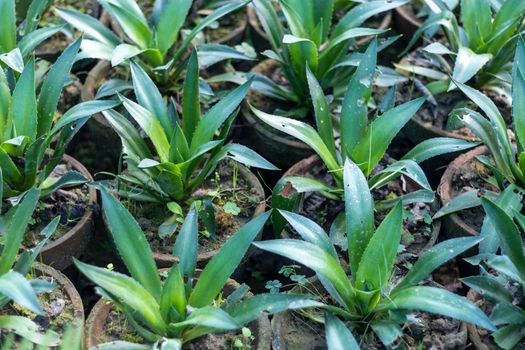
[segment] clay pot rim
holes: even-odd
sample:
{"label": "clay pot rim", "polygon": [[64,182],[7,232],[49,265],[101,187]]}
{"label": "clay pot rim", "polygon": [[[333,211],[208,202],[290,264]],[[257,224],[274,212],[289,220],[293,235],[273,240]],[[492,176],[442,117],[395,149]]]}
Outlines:
{"label": "clay pot rim", "polygon": [[[288,169],[282,176],[279,181],[288,176],[302,176],[310,169],[314,166],[318,164],[322,164],[322,161],[318,155],[315,154],[298,162]],[[437,242],[441,229],[442,223],[441,219],[433,220],[433,226],[431,235],[429,240],[421,250],[423,252],[429,249]],[[439,208],[438,200],[437,199],[431,204],[431,208],[437,211]],[[410,182],[406,184],[410,186]],[[286,188],[282,189],[286,191]]]}
{"label": "clay pot rim", "polygon": [[[85,323],[85,336],[84,340],[85,348],[88,349],[93,346],[99,345],[97,339],[103,331],[102,328],[107,317],[114,305],[111,301],[107,300],[102,297],[97,302],[91,311]],[[271,336],[270,322],[267,315],[263,315],[255,321],[258,332],[263,337],[257,338],[257,345],[253,350],[270,350]],[[231,287],[235,289],[241,285],[238,282],[231,278],[229,278],[226,283],[231,285]],[[158,269],[159,272],[170,270],[166,268]],[[249,291],[246,296],[251,297],[254,295]],[[270,335],[269,339],[265,339],[264,334]],[[203,270],[197,270],[198,275]]]}
{"label": "clay pot rim", "polygon": [[[488,153],[488,150],[486,146],[480,146],[460,155],[452,162],[448,165],[442,177],[437,191],[443,206],[444,206],[453,199],[453,178],[458,169],[463,165],[474,160],[475,157]],[[479,232],[468,224],[456,213],[448,214],[448,217],[455,225],[459,227],[470,236],[478,236]]]}
{"label": "clay pot rim", "polygon": [[[253,114],[248,103],[248,99],[254,96],[254,92],[251,89],[248,93],[248,98],[243,101],[241,106],[242,118],[248,123],[248,127],[252,127],[269,139],[273,140],[277,143],[285,144],[287,147],[296,148],[306,151],[311,151],[312,149],[304,143],[295,139],[286,138],[277,133],[277,130],[265,127],[261,121],[257,118]],[[277,61],[270,59],[265,59],[252,68],[251,72],[257,73],[261,73],[267,69],[267,67],[273,67],[279,65]],[[264,98],[271,99],[271,98],[264,96]]]}
{"label": "clay pot rim", "polygon": [[[237,163],[239,174],[240,176],[244,177],[250,187],[256,189],[256,194],[262,196],[260,197],[265,198],[264,188],[261,183],[253,172],[243,165],[239,163]],[[177,258],[170,254],[153,251],[153,256],[158,267],[162,268],[164,267],[173,265],[173,263],[178,262]],[[197,262],[199,265],[208,261],[219,252],[221,248],[219,248],[214,250],[198,254]],[[262,200],[255,208],[252,218],[254,218],[264,213],[266,209],[266,201]],[[108,223],[105,215],[101,215],[106,230],[110,232]],[[262,234],[262,230],[257,236],[254,240],[260,240]],[[245,257],[250,253],[248,251]]]}
{"label": "clay pot rim", "polygon": [[[268,36],[262,28],[255,9],[251,6],[247,6],[247,12],[248,22],[253,29],[257,32],[257,34],[267,41],[269,40]],[[382,17],[382,19],[378,29],[388,29],[392,21],[392,11],[387,11],[379,14],[378,15]],[[361,45],[365,44],[374,38],[374,36],[366,36],[356,41],[357,45]]]}
{"label": "clay pot rim", "polygon": [[[45,244],[40,254],[44,254],[49,251],[62,246],[67,246],[69,241],[78,234],[87,231],[87,226],[91,225],[93,218],[93,208],[97,203],[97,191],[92,187],[88,187],[89,197],[89,204],[80,220],[65,234],[58,239]],[[87,178],[89,182],[93,182],[93,177],[85,167],[84,165],[74,158],[66,154],[62,158],[64,161],[71,164],[73,169],[78,171]],[[60,250],[66,250],[65,248]]]}

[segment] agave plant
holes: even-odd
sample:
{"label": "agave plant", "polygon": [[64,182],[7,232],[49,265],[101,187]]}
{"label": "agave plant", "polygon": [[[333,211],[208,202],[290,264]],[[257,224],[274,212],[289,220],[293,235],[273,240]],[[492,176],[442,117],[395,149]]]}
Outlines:
{"label": "agave plant", "polygon": [[114,110],[103,112],[105,117],[119,135],[123,144],[127,162],[127,172],[119,177],[131,186],[133,190],[127,193],[131,198],[160,203],[180,202],[189,199],[194,190],[198,188],[214,170],[221,160],[228,157],[246,165],[275,170],[276,168],[252,150],[235,143],[225,144],[227,135],[236,116],[238,107],[248,91],[250,81],[230,93],[212,107],[205,115],[201,117],[199,98],[199,80],[197,55],[195,50],[189,59],[182,101],[182,116],[178,116],[173,102],[167,106],[158,89],[139,64],[131,63],[132,77],[138,104],[122,96],[123,105],[151,142],[154,150],[150,149],[140,134],[126,118]]}
{"label": "agave plant", "polygon": [[[480,156],[476,158],[491,170],[494,178],[487,180],[503,191],[511,184],[515,185],[518,189],[525,190],[525,130],[524,126],[525,116],[525,107],[523,103],[525,96],[525,43],[521,38],[517,45],[513,69],[512,99],[513,103],[512,114],[514,130],[512,139],[509,134],[506,123],[494,102],[480,91],[459,82],[454,81],[458,88],[477,106],[484,112],[485,116],[469,108],[464,108],[453,111],[453,115],[458,116],[461,122],[475,134],[488,149],[490,157]],[[477,195],[478,190],[472,190],[464,193],[452,199],[437,215],[442,216],[460,210],[481,205],[480,199]]]}
{"label": "agave plant", "polygon": [[343,16],[338,23],[333,22],[335,0],[320,1],[310,0],[278,0],[286,22],[282,24],[271,0],[254,0],[253,4],[263,27],[269,38],[272,49],[264,52],[266,56],[279,62],[280,67],[292,90],[279,85],[267,77],[257,74],[253,89],[270,97],[296,103],[295,112],[304,114],[305,107],[310,111],[308,77],[306,73],[306,66],[318,81],[323,92],[332,94],[336,98],[343,93],[348,79],[363,56],[356,50],[348,52],[355,39],[360,37],[380,34],[387,31],[375,29],[359,27],[366,19],[383,12],[388,11],[407,2],[403,0],[386,1],[369,1],[354,7]]}
{"label": "agave plant", "polygon": [[[57,105],[64,85],[68,79],[70,70],[81,43],[80,38],[67,48],[48,72],[40,87],[38,96],[35,81],[35,61],[32,57],[24,67],[14,87],[9,82],[8,76],[13,72],[10,68],[0,70],[0,165],[3,171],[3,197],[19,196],[34,186],[41,188],[40,196],[45,197],[62,187],[78,185],[86,182],[85,177],[75,171],[70,171],[59,177],[52,172],[60,162],[69,142],[91,115],[116,106],[120,101],[93,101],[76,105],[61,116],[57,116]],[[46,152],[52,146],[53,150]]]}
{"label": "agave plant", "polygon": [[[497,345],[504,349],[514,349],[525,335],[525,310],[522,305],[516,303],[524,289],[525,283],[525,259],[522,236],[525,231],[525,216],[515,211],[512,216],[508,214],[506,208],[487,198],[481,198],[486,215],[492,220],[494,229],[488,238],[499,243],[493,247],[491,252],[487,251],[477,256],[466,259],[474,265],[480,265],[481,275],[463,278],[462,282],[478,292],[491,303],[493,307],[490,318],[493,323],[499,329],[492,334],[492,336]],[[501,254],[496,253],[501,246]]]}
{"label": "agave plant", "polygon": [[[0,237],[2,238],[0,248],[0,309],[4,309],[9,302],[14,302],[37,315],[44,315],[37,298],[37,294],[48,292],[54,289],[55,285],[40,279],[26,279],[26,275],[30,272],[30,268],[48,239],[58,226],[59,216],[50,222],[42,231],[42,240],[33,250],[26,250],[17,258],[22,241],[40,196],[40,189],[33,188],[25,194],[19,204],[13,207],[0,218]],[[58,344],[60,339],[59,335],[51,330],[44,335],[40,331],[40,326],[24,316],[1,314],[0,319],[0,331],[4,330],[22,337],[33,343],[45,346],[54,346]],[[0,181],[2,176],[2,172],[0,168]],[[3,190],[0,185],[0,195]]]}
{"label": "agave plant", "polygon": [[303,240],[289,239],[281,239],[253,243],[260,249],[275,253],[298,262],[314,271],[324,287],[324,293],[330,296],[334,302],[327,311],[337,316],[328,316],[326,320],[328,343],[346,342],[351,333],[349,329],[360,332],[371,328],[386,347],[393,345],[403,334],[399,323],[405,323],[409,314],[416,310],[438,314],[475,324],[490,330],[495,328],[482,311],[462,297],[440,288],[419,285],[431,272],[442,264],[479,243],[481,239],[477,237],[459,238],[448,240],[437,245],[423,253],[405,276],[397,281],[393,278],[395,264],[402,232],[402,206],[399,202],[385,218],[376,230],[374,226],[374,209],[373,200],[365,177],[357,165],[348,159],[344,166],[344,176],[345,206],[348,261],[350,276],[346,274],[335,248],[330,239],[323,229],[311,220],[294,213],[282,211],[280,212]]}
{"label": "agave plant", "polygon": [[[178,260],[171,268],[163,284],[160,279],[151,250],[141,229],[126,208],[106,190],[102,187],[103,210],[118,251],[131,275],[131,277],[112,271],[75,261],[76,265],[83,274],[97,285],[101,294],[116,305],[124,314],[137,333],[156,348],[180,349],[182,345],[206,334],[231,331],[251,322],[265,314],[279,312],[289,308],[320,305],[320,303],[300,295],[262,294],[243,300],[248,288],[242,287],[224,300],[221,293],[228,279],[240,263],[251,243],[263,227],[270,213],[262,214],[246,224],[223,245],[220,251],[198,275],[196,268],[198,241],[198,229],[196,209],[192,207],[184,221],[173,251]],[[119,342],[113,345],[107,344],[107,349],[122,349],[127,343]]]}
{"label": "agave plant", "polygon": [[[64,26],[52,26],[38,29],[39,21],[43,14],[48,9],[50,0],[41,0],[31,1],[30,4],[21,4],[17,1],[13,0],[5,0],[0,2],[0,12],[2,15],[2,22],[0,26],[0,67],[2,67],[2,63],[8,66],[17,72],[21,73],[24,67],[24,62],[27,62],[35,48],[44,41],[61,30]],[[25,13],[25,17],[21,24],[17,26],[17,4],[22,6],[21,11]]]}
{"label": "agave plant", "polygon": [[493,89],[506,91],[509,78],[508,70],[515,51],[517,41],[523,29],[523,17],[525,13],[525,2],[518,0],[510,0],[500,1],[500,8],[495,7],[495,2],[488,0],[461,0],[458,18],[443,0],[426,0],[427,5],[433,13],[422,25],[413,36],[405,52],[409,50],[424,33],[430,29],[441,27],[446,35],[448,47],[437,41],[421,49],[428,59],[423,61],[431,67],[423,67],[418,65],[402,64],[397,66],[400,70],[422,76],[432,81],[426,86],[432,94],[439,94],[456,87],[451,79],[463,83],[471,82],[478,89]]}
{"label": "agave plant", "polygon": [[[62,8],[55,10],[63,19],[83,33],[88,39],[84,40],[81,53],[77,59],[90,58],[109,60],[113,66],[127,63],[129,59],[134,58],[141,63],[151,77],[159,84],[169,90],[178,79],[182,72],[180,68],[185,60],[187,52],[196,36],[212,23],[218,20],[224,16],[245,6],[249,1],[245,0],[230,2],[218,8],[202,20],[186,34],[181,39],[181,33],[185,28],[194,0],[172,1],[155,1],[151,16],[148,20],[135,0],[98,0],[103,7],[118,24],[130,39],[130,44],[121,38],[96,19],[71,9]],[[229,58],[233,54],[235,58],[244,58],[241,54],[235,50],[223,45],[207,47],[206,56],[218,54],[224,59]]]}
{"label": "agave plant", "polygon": [[357,163],[368,179],[370,189],[379,188],[402,174],[411,178],[425,190],[419,194],[429,194],[431,188],[424,173],[418,164],[432,157],[445,153],[467,149],[475,144],[450,138],[437,138],[428,140],[417,145],[400,160],[390,165],[380,172],[373,174],[374,169],[386,153],[389,144],[424,102],[425,98],[419,98],[394,107],[395,90],[391,89],[382,103],[384,113],[369,119],[369,104],[372,99],[372,83],[376,69],[377,43],[374,39],[363,55],[363,60],[348,83],[339,120],[340,134],[340,147],[334,131],[333,120],[327,99],[313,73],[307,67],[306,74],[316,122],[317,130],[306,123],[294,119],[269,114],[251,107],[254,114],[265,123],[282,132],[297,138],[312,148],[323,161],[333,179],[334,185],[327,184],[314,179],[299,177],[285,177],[276,189],[277,192],[285,182],[290,182],[298,192],[317,191],[332,199],[341,199],[343,194],[343,161],[348,158]]}

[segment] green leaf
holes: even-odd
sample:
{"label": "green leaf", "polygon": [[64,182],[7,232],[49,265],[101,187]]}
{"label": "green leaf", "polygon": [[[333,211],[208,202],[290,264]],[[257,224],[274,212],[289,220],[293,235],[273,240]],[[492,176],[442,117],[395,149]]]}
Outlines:
{"label": "green leaf", "polygon": [[170,48],[174,45],[177,40],[180,30],[186,22],[187,17],[192,5],[192,0],[184,0],[180,1],[165,1],[160,14],[158,22],[156,24],[156,33],[158,46],[164,56]]}
{"label": "green leaf", "polygon": [[[400,243],[402,231],[402,203],[398,203],[385,218],[369,241],[362,255],[355,277],[355,281],[356,287],[360,289],[373,290],[381,289],[389,283],[392,270]],[[352,253],[350,245],[348,250]]]}
{"label": "green leaf", "polygon": [[344,190],[345,212],[346,231],[348,243],[349,259],[350,270],[355,277],[360,263],[360,262],[368,244],[374,233],[374,202],[368,185],[367,180],[357,165],[347,159],[344,168]]}
{"label": "green leaf", "polygon": [[172,139],[174,132],[174,126],[167,109],[166,104],[162,96],[152,80],[140,66],[134,62],[130,62],[134,89],[137,100],[137,102],[148,110],[158,119],[164,130],[168,139]]}
{"label": "green leaf", "polygon": [[15,261],[25,233],[30,220],[35,209],[39,198],[40,192],[37,188],[31,188],[24,196],[21,202],[17,205],[15,213],[8,224],[5,232],[3,235],[3,248],[0,257],[0,275],[3,275],[11,269]]}
{"label": "green leaf", "polygon": [[341,114],[341,143],[343,150],[346,155],[350,155],[365,134],[368,124],[368,103],[371,97],[372,91],[372,84],[376,67],[377,51],[377,40],[373,40],[367,49],[361,62],[352,77],[347,87],[344,97]]}
{"label": "green leaf", "polygon": [[62,188],[68,187],[72,187],[80,185],[88,182],[88,180],[84,175],[79,172],[75,171],[67,171],[65,174],[58,178],[54,179],[51,183],[47,183],[47,178],[42,184],[40,188],[42,192],[41,193],[40,197],[44,198],[50,195],[58,190]]}
{"label": "green leaf", "polygon": [[153,156],[144,140],[140,135],[135,126],[122,115],[111,109],[103,112],[102,113],[112,128],[120,137],[124,148],[127,152],[137,156],[140,159],[151,159]]}
{"label": "green leaf", "polygon": [[340,319],[330,313],[326,312],[325,315],[325,328],[327,344],[328,350],[359,350],[360,348],[356,340],[349,329],[346,326]]}
{"label": "green leaf", "polygon": [[257,14],[265,33],[268,35],[270,43],[276,52],[280,51],[282,44],[282,39],[284,36],[284,29],[282,25],[278,15],[270,0],[254,0],[253,5],[255,9]]}
{"label": "green leaf", "polygon": [[317,307],[321,307],[323,304],[315,300],[309,295],[283,294],[259,294],[243,300],[239,302],[226,307],[225,310],[239,325],[245,325],[265,315],[272,315],[287,310],[293,310]]}
{"label": "green leaf", "polygon": [[181,230],[179,232],[174,246],[173,255],[179,258],[180,270],[183,276],[189,277],[193,277],[197,263],[198,249],[198,216],[197,216],[195,207],[193,204],[184,220]]}
{"label": "green leaf", "polygon": [[49,329],[45,334],[41,332],[40,326],[35,323],[26,317],[20,316],[4,316],[6,315],[0,317],[0,329],[4,329],[11,333],[16,334],[23,338],[30,340],[34,344],[50,347],[58,346],[60,342],[60,336],[55,332]]}
{"label": "green leaf", "polygon": [[[170,328],[175,329],[189,325],[202,327],[211,328],[215,331],[226,331],[240,328],[240,325],[227,313],[220,308],[212,306],[207,306],[192,310],[188,317],[183,321],[178,323],[170,324]],[[191,329],[183,335],[184,340],[187,341],[191,340],[195,337],[191,335],[192,329]]]}
{"label": "green leaf", "polygon": [[478,237],[464,237],[458,238],[450,239],[434,246],[423,253],[407,274],[395,287],[392,291],[393,294],[405,288],[416,285],[440,266],[453,258],[478,244],[482,239]]}
{"label": "green leaf", "polygon": [[486,42],[491,33],[492,25],[492,13],[489,0],[461,0],[461,19],[465,33],[468,39],[469,47],[474,50]]}
{"label": "green leaf", "polygon": [[284,43],[290,56],[291,66],[296,73],[296,77],[301,80],[303,86],[307,83],[303,72],[306,72],[307,68],[315,72],[316,72],[318,64],[318,54],[316,45],[311,40],[286,34],[283,39],[283,45]]}
{"label": "green leaf", "polygon": [[227,280],[237,267],[243,258],[254,239],[260,232],[272,212],[267,212],[256,217],[246,224],[223,244],[221,249],[211,260],[203,270],[190,296],[189,304],[194,307],[203,307],[211,304],[215,298],[222,289]]}
{"label": "green leaf", "polygon": [[254,243],[254,245],[260,249],[280,255],[296,261],[315,271],[317,274],[331,283],[346,303],[346,307],[351,308],[354,292],[349,280],[339,262],[338,259],[334,258],[331,254],[320,247],[311,243],[297,240],[287,239],[281,239],[279,240],[271,240]]}
{"label": "green leaf", "polygon": [[335,248],[323,228],[313,221],[308,218],[292,212],[281,210],[278,211],[284,218],[303,239],[304,240],[320,247],[330,254],[335,258],[338,258]]}
{"label": "green leaf", "polygon": [[103,187],[100,188],[103,205],[103,212],[107,221],[112,236],[120,256],[126,265],[132,277],[136,280],[158,301],[161,293],[161,284],[157,269],[150,246],[146,239],[144,234],[133,217],[122,204]]}
{"label": "green leaf", "polygon": [[360,143],[352,150],[352,160],[359,165],[363,164],[365,175],[369,175],[375,166],[381,159],[384,155],[390,143],[403,127],[413,116],[422,105],[426,98],[423,97],[410,101],[389,110],[374,120],[367,129],[366,134],[362,136]]}
{"label": "green leaf", "polygon": [[415,161],[416,163],[420,163],[431,158],[445,154],[463,151],[479,145],[479,143],[470,142],[463,140],[454,138],[442,137],[428,139],[418,144],[407,153],[405,155],[402,159],[403,160],[409,159]]}
{"label": "green leaf", "polygon": [[28,55],[38,46],[44,41],[60,31],[65,28],[62,24],[61,26],[57,26],[47,27],[41,28],[25,35],[19,40],[18,47],[23,57],[25,57]]}
{"label": "green leaf", "polygon": [[280,170],[276,167],[257,153],[249,148],[243,145],[234,143],[230,143],[223,148],[228,152],[228,157],[240,163],[250,167],[254,167],[262,169],[271,170]]}
{"label": "green leaf", "polygon": [[[121,303],[127,306],[137,314],[152,330],[158,334],[164,334],[166,327],[161,315],[159,305],[157,301],[160,295],[155,297],[137,281],[125,275],[110,270],[92,266],[81,262],[75,259],[74,262],[76,266],[86,277],[115,298],[117,302]],[[156,270],[154,275],[149,277],[159,277]],[[143,257],[137,254],[136,259],[140,260]]]}
{"label": "green leaf", "polygon": [[47,74],[45,79],[42,84],[39,95],[37,108],[38,114],[38,131],[37,136],[46,135],[50,131],[63,87],[66,82],[69,78],[69,74],[81,44],[82,39],[78,39],[66,48],[64,52],[60,55]]}
{"label": "green leaf", "polygon": [[492,334],[495,342],[502,348],[506,350],[510,350],[515,349],[516,346],[524,336],[523,333],[523,324],[512,324],[501,328]]}
{"label": "green leaf", "polygon": [[[169,312],[172,307],[176,310],[178,314],[184,317],[186,313],[186,300],[185,283],[178,264],[174,263],[163,285],[160,301],[160,310],[164,320],[168,319]],[[178,320],[170,320],[171,321],[168,323],[180,321]]]}
{"label": "green leaf", "polygon": [[55,10],[59,16],[88,37],[100,42],[108,45],[113,48],[120,44],[121,40],[106,26],[94,18],[75,10],[66,8],[57,8]]}
{"label": "green leaf", "polygon": [[493,277],[485,276],[469,276],[471,277],[462,278],[461,282],[465,284],[469,287],[473,289],[491,301],[495,302],[499,302],[503,301],[506,302],[511,303],[513,299],[513,295],[500,283]]}
{"label": "green leaf", "polygon": [[311,97],[316,121],[317,129],[321,138],[333,157],[336,158],[337,156],[333,126],[333,125],[328,102],[320,85],[315,76],[307,66],[306,74]]}
{"label": "green leaf", "polygon": [[523,242],[518,228],[509,215],[494,202],[486,198],[482,198],[481,201],[486,214],[492,222],[499,236],[502,249],[502,252],[509,257],[516,267],[522,280],[525,280],[525,256],[523,250]]}
{"label": "green leaf", "polygon": [[199,64],[196,50],[193,49],[188,61],[188,65],[186,71],[186,75],[184,83],[182,107],[183,108],[182,117],[182,128],[187,141],[191,144],[194,132],[201,119],[200,109],[199,88]]}
{"label": "green leaf", "polygon": [[151,140],[159,157],[161,162],[168,162],[169,156],[169,142],[166,134],[159,120],[150,111],[138,104],[120,95],[119,94],[124,106],[131,116]]}
{"label": "green leaf", "polygon": [[[485,66],[488,61],[492,58],[492,54],[478,54],[466,47],[460,47],[455,61],[454,68],[452,76],[453,79],[461,83],[464,83],[470,80],[479,70]],[[450,82],[449,91],[454,87],[454,83]]]}
{"label": "green leaf", "polygon": [[5,296],[23,307],[39,315],[43,315],[43,312],[39,304],[36,294],[28,280],[24,276],[17,272],[13,271],[10,271],[0,276],[0,295]]}
{"label": "green leaf", "polygon": [[115,107],[121,104],[121,102],[116,100],[94,100],[80,103],[76,105],[63,114],[61,118],[55,124],[52,129],[48,134],[49,139],[55,134],[67,125],[75,123],[82,119]]}
{"label": "green leaf", "polygon": [[471,190],[460,194],[455,197],[441,208],[434,214],[433,219],[437,219],[455,212],[461,211],[461,210],[475,207],[481,205],[481,199],[479,195],[478,190]]}
{"label": "green leaf", "polygon": [[488,317],[478,308],[464,298],[443,289],[423,286],[411,287],[402,290],[390,296],[390,300],[386,306],[388,309],[399,310],[418,310],[441,315],[470,323],[491,331],[495,329]]}
{"label": "green leaf", "polygon": [[215,133],[228,118],[239,106],[245,97],[247,93],[252,81],[250,80],[228,94],[217,103],[201,118],[199,123],[196,128],[192,138],[190,150],[193,152],[200,146],[212,140]]}
{"label": "green leaf", "polygon": [[138,45],[142,49],[150,48],[153,40],[153,34],[149,28],[146,20],[138,7],[137,3],[132,0],[99,0],[100,3],[120,25],[124,33],[126,33],[132,41]]}
{"label": "green leaf", "polygon": [[0,3],[0,13],[2,13],[2,20],[0,23],[0,33],[3,33],[0,36],[0,53],[4,53],[8,52],[12,50],[16,47],[16,23],[15,4],[15,0],[2,0]]}
{"label": "green leaf", "polygon": [[297,120],[269,114],[256,109],[252,106],[250,106],[253,113],[264,122],[278,130],[296,138],[310,146],[320,157],[326,165],[330,171],[340,171],[340,166],[336,159],[331,155],[330,151],[314,128],[307,124]]}
{"label": "green leaf", "polygon": [[519,39],[517,45],[513,68],[512,81],[512,111],[514,126],[514,130],[516,135],[516,139],[521,151],[523,151],[525,147],[525,44],[523,39]]}
{"label": "green leaf", "polygon": [[35,63],[34,58],[31,58],[25,67],[17,83],[12,96],[12,110],[13,120],[16,136],[22,135],[29,137],[31,141],[35,140],[37,133],[37,104],[35,90]]}

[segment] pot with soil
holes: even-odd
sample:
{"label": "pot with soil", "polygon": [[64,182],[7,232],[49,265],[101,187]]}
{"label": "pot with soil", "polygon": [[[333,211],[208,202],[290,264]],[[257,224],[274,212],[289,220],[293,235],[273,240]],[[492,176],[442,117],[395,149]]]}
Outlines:
{"label": "pot with soil", "polygon": [[[454,198],[460,194],[470,190],[491,191],[500,192],[497,188],[491,185],[482,178],[490,176],[490,170],[480,162],[476,160],[476,157],[490,154],[485,146],[481,146],[472,150],[457,157],[447,168],[441,180],[438,190],[438,194],[444,208]],[[450,214],[443,217],[443,223],[444,233],[448,236],[452,237],[467,236],[475,236],[479,235],[485,214],[482,207],[478,206],[473,208],[463,210],[457,213]]]}
{"label": "pot with soil", "polygon": [[[117,310],[114,305],[103,298],[101,298],[93,308],[87,320],[85,330],[85,347],[89,348],[105,342],[124,340],[140,343],[145,341],[131,328],[129,323],[125,322],[125,315]],[[231,348],[233,340],[240,338],[241,330],[236,330],[226,333],[205,335],[185,345],[183,349],[194,350],[223,349]],[[257,350],[270,350],[271,346],[271,330],[269,320],[267,316],[263,316],[247,325],[254,337],[253,341],[250,345],[250,349]],[[239,283],[229,278],[224,288],[224,297],[228,296],[240,287]],[[246,297],[253,296],[250,292]]]}
{"label": "pot with soil", "polygon": [[[216,236],[200,237],[199,242],[198,266],[203,266],[217,254],[223,243],[245,223],[257,216],[265,212],[266,207],[264,189],[258,178],[247,168],[239,164],[235,164],[236,172],[230,162],[221,162],[213,175],[198,188],[192,195],[191,200],[211,198],[215,212],[215,218]],[[159,268],[171,267],[176,260],[172,253],[176,238],[177,232],[161,238],[158,230],[160,226],[172,213],[167,209],[165,204],[157,204],[134,202],[130,202],[129,209],[134,216],[144,232],[152,248],[154,257]],[[110,229],[105,217],[103,217],[106,230]],[[248,258],[253,249],[249,250],[244,259]],[[205,227],[201,227],[201,233],[206,231]],[[260,240],[262,232],[255,239]]]}
{"label": "pot with soil", "polygon": [[[42,279],[57,285],[57,288],[48,293],[39,294],[38,299],[41,307],[44,312],[44,316],[38,316],[16,304],[10,303],[0,311],[0,315],[17,315],[27,317],[40,326],[43,331],[54,331],[62,335],[67,327],[73,322],[84,322],[84,310],[81,298],[71,281],[63,274],[49,266],[36,262],[31,267],[30,274],[34,277]],[[0,344],[2,344],[4,336],[8,334],[0,331]]]}
{"label": "pot with soil", "polygon": [[[404,232],[402,238],[402,243],[406,248],[400,256],[407,261],[432,247],[436,243],[441,227],[441,220],[432,221],[431,217],[439,210],[439,206],[435,203],[414,203],[407,207],[414,217],[404,220]],[[344,202],[329,199],[318,193],[308,193],[302,198],[300,212],[323,227],[327,232],[339,213],[344,210]],[[282,176],[302,176],[311,177],[327,183],[333,181],[324,164],[316,154],[297,163]],[[395,198],[414,190],[416,185],[402,177],[393,181],[381,188],[372,190],[373,197],[377,201]],[[376,167],[375,171],[381,170],[393,161],[389,156],[385,156]],[[287,183],[280,194],[289,198],[295,190]],[[377,211],[375,216],[376,226],[383,220],[388,211]],[[285,231],[282,235],[291,235]],[[346,237],[341,237],[342,241]]]}
{"label": "pot with soil", "polygon": [[[242,105],[242,111],[241,115],[243,123],[243,142],[274,164],[283,167],[288,167],[300,160],[305,158],[313,154],[313,150],[304,143],[267,125],[256,117],[250,109],[249,104],[260,110],[268,113],[272,113],[277,109],[287,110],[293,106],[289,103],[272,99],[254,91],[250,90],[246,99]],[[277,61],[268,59],[263,61],[255,66],[251,72],[264,75],[277,82],[281,85],[286,85],[286,79],[281,70]]]}
{"label": "pot with soil", "polygon": [[[433,347],[446,350],[466,349],[468,339],[466,325],[460,321],[433,314],[415,312],[414,317],[417,321],[407,326],[401,341],[405,343],[410,350]],[[286,350],[323,350],[327,349],[324,326],[308,317],[316,314],[316,310],[310,310],[309,315],[302,311],[287,311],[274,315],[271,322],[271,326],[273,335],[272,342],[273,349]],[[324,289],[316,277],[311,277],[304,286],[298,285],[291,290],[292,293],[318,293],[321,301],[331,303],[327,296],[323,295]],[[362,349],[373,350],[386,349],[370,330],[366,336],[357,339]],[[395,268],[401,269],[399,262]],[[409,271],[404,267],[404,275]],[[354,332],[354,336],[358,336],[358,333]]]}
{"label": "pot with soil", "polygon": [[[60,224],[41,251],[41,261],[46,264],[58,270],[64,270],[72,264],[72,257],[78,258],[84,251],[94,231],[94,215],[93,210],[97,203],[97,194],[95,189],[85,185],[79,187],[60,189],[42,201],[35,211],[34,221],[24,239],[23,245],[29,249],[35,246],[41,241],[40,232],[47,224],[57,216],[61,217]],[[53,172],[58,176],[66,171],[73,170],[80,172],[88,181],[93,182],[92,176],[82,164],[68,155],[64,155],[61,163]]]}

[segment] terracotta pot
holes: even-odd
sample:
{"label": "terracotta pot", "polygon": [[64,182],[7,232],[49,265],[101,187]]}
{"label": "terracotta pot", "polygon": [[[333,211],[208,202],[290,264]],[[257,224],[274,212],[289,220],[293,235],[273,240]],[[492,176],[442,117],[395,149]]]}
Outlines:
{"label": "terracotta pot", "polygon": [[[300,161],[294,165],[284,173],[283,178],[289,176],[306,176],[316,167],[323,165],[322,161],[318,155],[313,155]],[[437,241],[441,228],[441,219],[433,220],[433,228],[429,240],[421,250],[423,252],[431,248]],[[281,192],[285,197],[289,197],[295,191],[290,183],[286,184]],[[415,190],[418,185],[407,180],[407,186],[410,191]],[[439,208],[436,199],[431,206],[433,210],[437,211]],[[288,236],[288,233],[285,232],[282,234]],[[309,196],[308,192],[305,196]]]}
{"label": "terracotta pot", "polygon": [[[251,148],[276,165],[286,168],[306,157],[314,153],[312,149],[304,143],[294,138],[276,130],[260,121],[251,111],[248,103],[253,105],[254,97],[267,98],[251,90],[248,94],[247,101],[243,102],[241,109],[242,111],[241,115],[244,126],[243,133],[244,142]],[[267,71],[278,67],[278,62],[269,59],[263,61],[255,66],[251,72],[262,74]]]}
{"label": "terracotta pot", "polygon": [[[242,165],[238,164],[239,177],[245,178],[250,188],[255,189],[256,195],[261,198],[265,198],[264,189],[260,181],[249,169]],[[170,268],[177,260],[173,255],[154,251],[153,254],[158,267],[161,268]],[[220,248],[207,252],[198,254],[197,262],[199,266],[203,266],[213,258],[220,250]],[[255,217],[265,212],[266,208],[266,202],[263,201],[257,205],[254,212],[253,217]],[[251,247],[243,259],[247,259],[255,250],[255,248]],[[104,223],[105,229],[110,232],[108,223],[104,215],[102,215]],[[257,236],[254,240],[260,240],[262,236],[262,230]]]}
{"label": "terracotta pot", "polygon": [[[92,310],[86,322],[85,331],[85,345],[86,349],[99,344],[99,340],[104,337],[105,331],[104,327],[107,318],[114,306],[112,303],[101,297]],[[254,321],[248,325],[255,339],[255,343],[252,345],[252,349],[257,350],[270,350],[271,346],[271,332],[270,323],[268,317],[265,315]],[[225,296],[227,296],[240,287],[239,283],[229,278],[224,288]],[[250,292],[247,297],[253,296]]]}
{"label": "terracotta pot", "polygon": [[[441,200],[442,206],[446,206],[452,199],[454,195],[454,188],[453,179],[457,171],[466,163],[474,161],[475,157],[488,154],[488,150],[485,146],[481,146],[459,156],[451,163],[450,163],[442,177],[438,190],[438,194]],[[455,237],[466,236],[476,236],[480,234],[475,228],[469,225],[456,213],[452,213],[443,217],[443,224],[444,232]]]}
{"label": "terracotta pot", "polygon": [[[59,270],[64,270],[72,264],[72,257],[78,258],[84,251],[94,231],[94,219],[93,208],[97,203],[97,191],[93,188],[89,186],[89,203],[81,219],[64,235],[55,241],[51,241],[44,246],[41,252],[41,256],[42,262]],[[67,155],[63,155],[63,161],[70,164],[73,169],[79,172],[91,182],[93,181],[92,176],[84,166],[75,159]]]}
{"label": "terracotta pot", "polygon": [[393,13],[394,19],[393,23],[395,28],[397,32],[403,35],[402,38],[407,44],[410,40],[419,27],[420,28],[422,23],[415,15],[411,5],[407,4],[405,5],[396,7]]}
{"label": "terracotta pot", "polygon": [[[270,48],[268,43],[269,39],[260,22],[255,9],[251,6],[247,6],[247,12],[248,22],[250,26],[255,32],[255,38],[254,42],[263,39],[266,43],[265,48]],[[392,20],[392,12],[388,11],[388,12],[381,14],[382,18],[380,25],[377,29],[386,29],[390,27]],[[356,42],[359,46],[365,44],[374,38],[374,36],[369,36],[358,39]]]}

